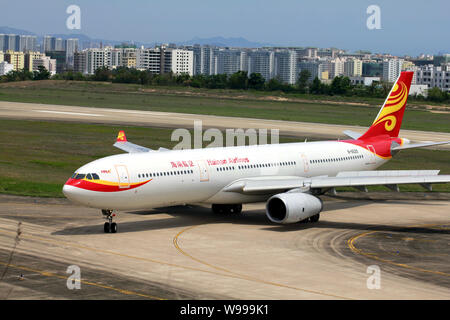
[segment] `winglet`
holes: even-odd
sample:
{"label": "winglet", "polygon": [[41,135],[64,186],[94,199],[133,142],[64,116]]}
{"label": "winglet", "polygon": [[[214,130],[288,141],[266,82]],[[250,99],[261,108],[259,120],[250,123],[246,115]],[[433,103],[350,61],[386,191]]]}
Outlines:
{"label": "winglet", "polygon": [[127,140],[125,133],[122,129],[121,131],[119,131],[116,142],[126,142]]}

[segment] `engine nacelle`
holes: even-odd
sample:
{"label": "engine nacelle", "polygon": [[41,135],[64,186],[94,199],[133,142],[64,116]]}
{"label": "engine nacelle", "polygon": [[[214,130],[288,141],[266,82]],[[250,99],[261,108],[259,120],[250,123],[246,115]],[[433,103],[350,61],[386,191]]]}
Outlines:
{"label": "engine nacelle", "polygon": [[296,192],[289,193],[281,193],[273,196],[266,202],[266,216],[273,222],[283,224],[295,223],[315,215],[322,211],[323,205],[321,199],[306,193]]}

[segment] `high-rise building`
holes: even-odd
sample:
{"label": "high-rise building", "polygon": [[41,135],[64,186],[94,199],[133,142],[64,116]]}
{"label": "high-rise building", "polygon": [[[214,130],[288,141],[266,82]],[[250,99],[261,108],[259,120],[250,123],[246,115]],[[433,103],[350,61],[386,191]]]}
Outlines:
{"label": "high-rise building", "polygon": [[37,46],[37,38],[36,36],[26,35],[21,35],[19,38],[19,46],[18,51],[25,51],[23,52],[30,51],[35,51]]}
{"label": "high-rise building", "polygon": [[263,78],[267,81],[273,78],[274,72],[274,52],[267,50],[254,50],[247,53],[248,59],[248,74],[257,73],[261,74]]}
{"label": "high-rise building", "polygon": [[137,49],[135,48],[122,48],[122,58],[121,65],[125,67],[132,68],[136,68],[136,62],[137,64],[136,57],[136,53]]}
{"label": "high-rise building", "polygon": [[15,71],[23,70],[25,66],[25,61],[24,54],[25,53],[16,51],[10,50],[8,50],[4,55],[4,60],[13,65]]}
{"label": "high-rise building", "polygon": [[241,50],[228,49],[224,48],[225,49],[219,49],[216,54],[214,62],[214,74],[225,74],[230,75],[239,71],[241,66]]}
{"label": "high-rise building", "polygon": [[402,69],[402,66],[404,61],[401,59],[391,59],[383,61],[383,80],[386,81],[391,82],[395,82],[399,76]]}
{"label": "high-rise building", "polygon": [[181,74],[185,73],[190,75],[191,76],[192,76],[194,71],[193,58],[193,51],[180,49],[170,49],[165,51],[171,51],[171,71],[175,74]]}
{"label": "high-rise building", "polygon": [[19,51],[20,47],[20,36],[18,35],[13,34],[9,34],[7,40],[7,49],[5,50],[18,51]]}
{"label": "high-rise building", "polygon": [[298,53],[293,50],[284,50],[275,52],[274,57],[274,62],[275,64],[273,72],[272,77],[276,77],[285,83],[291,84],[295,84],[297,80],[299,75],[298,64]]}
{"label": "high-rise building", "polygon": [[137,50],[136,57],[136,68],[142,70],[148,70],[150,73],[157,74],[161,73],[161,60],[164,59],[163,55],[163,51],[159,48],[150,48],[146,49],[142,48]]}
{"label": "high-rise building", "polygon": [[74,38],[69,39],[65,40],[66,62],[67,66],[68,69],[72,69],[74,66],[74,53],[79,50],[78,49],[79,43],[78,39]]}
{"label": "high-rise building", "polygon": [[362,62],[362,74],[363,76],[372,77],[382,77],[383,73],[383,65],[384,64],[373,61]]}
{"label": "high-rise building", "polygon": [[53,51],[55,50],[56,46],[56,38],[51,36],[45,36],[43,42],[43,48],[44,52]]}
{"label": "high-rise building", "polygon": [[428,88],[437,87],[445,91],[450,92],[450,65],[446,64],[439,66],[435,66],[431,64],[424,66],[420,66],[416,72],[416,83],[419,85],[427,85]]}
{"label": "high-rise building", "polygon": [[56,74],[56,68],[57,62],[56,64],[56,59],[52,59],[44,54],[45,53],[37,52],[30,52],[32,51],[25,53],[25,69],[29,70],[30,71],[37,71],[39,70],[39,66],[42,66],[49,71],[52,75]]}
{"label": "high-rise building", "polygon": [[7,43],[7,35],[5,34],[0,34],[0,51],[4,51],[8,50]]}
{"label": "high-rise building", "polygon": [[74,66],[73,68],[74,72],[79,72],[83,74],[87,74],[87,51],[85,50],[81,51],[78,51],[74,53]]}
{"label": "high-rise building", "polygon": [[310,76],[309,81],[313,80],[314,78],[319,77],[319,67],[320,65],[318,61],[308,61],[304,60],[306,61],[300,61],[298,64],[298,71],[299,73],[304,70],[306,70],[310,72]]}
{"label": "high-rise building", "polygon": [[344,75],[348,77],[358,77],[362,75],[362,61],[358,59],[348,59],[348,60],[344,62]]}
{"label": "high-rise building", "polygon": [[64,51],[48,51],[44,53],[46,54],[45,55],[50,57],[51,59],[55,59],[56,61],[56,72],[58,73],[62,73],[66,71],[67,71],[66,56],[66,52]]}

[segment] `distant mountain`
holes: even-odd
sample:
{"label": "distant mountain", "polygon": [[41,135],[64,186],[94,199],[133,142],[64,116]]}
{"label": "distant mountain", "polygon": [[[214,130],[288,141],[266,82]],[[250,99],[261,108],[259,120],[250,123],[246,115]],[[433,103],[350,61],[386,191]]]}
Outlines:
{"label": "distant mountain", "polygon": [[0,26],[0,34],[8,34],[25,35],[36,35],[35,33],[25,30],[20,29],[12,28],[5,26]]}
{"label": "distant mountain", "polygon": [[203,38],[195,37],[191,40],[187,41],[178,43],[180,45],[192,45],[196,44],[203,45],[210,45],[224,47],[244,47],[255,48],[267,46],[273,46],[272,44],[266,43],[253,42],[241,37],[233,38],[215,37],[207,38]]}

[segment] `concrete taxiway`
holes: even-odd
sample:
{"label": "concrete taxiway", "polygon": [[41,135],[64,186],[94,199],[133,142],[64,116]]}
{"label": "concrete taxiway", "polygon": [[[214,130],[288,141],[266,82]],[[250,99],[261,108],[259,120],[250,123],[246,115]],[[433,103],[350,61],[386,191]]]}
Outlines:
{"label": "concrete taxiway", "polygon": [[[117,234],[104,234],[100,211],[76,206],[63,199],[46,199],[0,195],[0,299],[255,299],[450,299],[450,285],[449,244],[450,238],[450,201],[422,200],[372,200],[347,197],[324,197],[324,211],[319,222],[315,224],[276,225],[269,222],[264,213],[264,204],[245,205],[243,214],[226,216],[215,215],[206,207],[199,205],[156,209],[145,211],[120,212],[117,219],[119,230]],[[77,265],[81,272],[81,289],[68,290],[67,285],[67,267]],[[378,267],[380,271],[379,278],[372,272]]]}
{"label": "concrete taxiway", "polygon": [[[269,130],[274,129],[279,129],[281,135],[285,135],[306,138],[310,137],[328,139],[344,138],[343,130],[351,130],[363,133],[365,128],[357,126],[323,124],[315,123],[272,120],[191,114],[117,109],[38,104],[32,103],[23,103],[0,101],[0,118],[66,121],[129,125],[139,125],[157,127],[180,128],[192,128],[195,120],[201,120],[203,128],[214,128],[223,129],[232,128],[255,129],[264,128]],[[402,130],[400,136],[414,141],[450,141],[450,133]],[[450,145],[440,145],[432,148],[450,150]]]}

